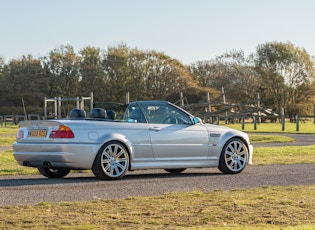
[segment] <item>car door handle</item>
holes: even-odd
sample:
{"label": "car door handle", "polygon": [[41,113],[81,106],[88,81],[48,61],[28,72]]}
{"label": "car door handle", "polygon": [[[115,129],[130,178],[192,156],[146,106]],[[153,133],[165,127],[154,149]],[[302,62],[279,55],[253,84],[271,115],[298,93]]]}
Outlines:
{"label": "car door handle", "polygon": [[159,127],[150,127],[149,130],[152,131],[156,131],[156,132],[161,130],[161,128]]}

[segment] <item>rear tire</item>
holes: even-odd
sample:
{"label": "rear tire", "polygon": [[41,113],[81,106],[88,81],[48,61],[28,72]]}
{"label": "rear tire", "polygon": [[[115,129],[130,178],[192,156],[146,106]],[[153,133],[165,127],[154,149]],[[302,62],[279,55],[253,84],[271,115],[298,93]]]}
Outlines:
{"label": "rear tire", "polygon": [[218,167],[220,171],[226,174],[236,174],[242,172],[245,167],[248,161],[248,149],[244,142],[239,138],[231,138],[225,145],[222,150],[219,162],[219,166]]}
{"label": "rear tire", "polygon": [[62,178],[70,173],[70,169],[66,168],[58,168],[42,167],[37,167],[38,171],[44,176],[48,178]]}
{"label": "rear tire", "polygon": [[97,155],[95,159],[92,167],[92,171],[97,178],[103,180],[108,179],[115,180],[119,179],[124,176],[127,171],[129,167],[129,155],[127,150],[125,146],[119,142],[115,141],[112,141],[105,144],[100,150]]}
{"label": "rear tire", "polygon": [[177,168],[175,169],[163,169],[166,171],[173,174],[178,174],[184,171],[185,170],[187,169],[185,168]]}

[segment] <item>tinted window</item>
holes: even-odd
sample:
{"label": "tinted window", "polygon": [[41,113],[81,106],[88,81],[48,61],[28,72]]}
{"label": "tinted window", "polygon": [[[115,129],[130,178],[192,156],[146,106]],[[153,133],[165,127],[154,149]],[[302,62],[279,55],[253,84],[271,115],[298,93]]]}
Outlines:
{"label": "tinted window", "polygon": [[141,108],[141,109],[145,116],[148,123],[169,124],[192,124],[191,118],[185,113],[179,109],[169,104],[161,102],[138,102],[138,103]]}
{"label": "tinted window", "polygon": [[127,108],[124,115],[124,120],[128,122],[145,123],[146,123],[146,120],[143,114],[143,113],[137,103],[131,103]]}

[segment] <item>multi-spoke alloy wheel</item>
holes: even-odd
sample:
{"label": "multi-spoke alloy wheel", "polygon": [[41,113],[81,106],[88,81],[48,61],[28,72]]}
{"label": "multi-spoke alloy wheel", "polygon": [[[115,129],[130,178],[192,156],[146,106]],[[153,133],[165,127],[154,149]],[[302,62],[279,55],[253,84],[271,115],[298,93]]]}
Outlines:
{"label": "multi-spoke alloy wheel", "polygon": [[224,173],[231,174],[235,174],[241,172],[245,167],[247,163],[248,159],[248,151],[247,147],[241,139],[237,138],[231,138],[225,145],[223,149],[220,157],[219,166],[220,171]]}
{"label": "multi-spoke alloy wheel", "polygon": [[102,147],[97,155],[93,165],[92,170],[95,176],[100,179],[118,179],[124,176],[129,166],[129,157],[128,152],[124,145],[118,142],[113,141],[106,144]]}

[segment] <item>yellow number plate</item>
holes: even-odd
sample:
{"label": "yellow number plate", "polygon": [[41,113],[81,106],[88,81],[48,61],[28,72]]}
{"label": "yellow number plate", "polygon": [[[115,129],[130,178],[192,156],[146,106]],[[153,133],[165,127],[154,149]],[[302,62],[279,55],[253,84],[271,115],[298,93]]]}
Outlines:
{"label": "yellow number plate", "polygon": [[47,131],[48,130],[29,130],[28,137],[33,137],[37,138],[35,137],[39,138],[42,137],[46,137]]}

